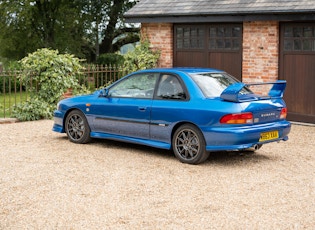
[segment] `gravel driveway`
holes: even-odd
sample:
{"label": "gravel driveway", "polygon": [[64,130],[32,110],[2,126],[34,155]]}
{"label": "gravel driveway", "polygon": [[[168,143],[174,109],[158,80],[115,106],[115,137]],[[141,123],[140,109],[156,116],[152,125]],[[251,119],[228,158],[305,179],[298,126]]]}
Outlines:
{"label": "gravel driveway", "polygon": [[65,135],[51,132],[53,121],[49,120],[28,122],[0,125],[0,229],[214,229],[315,229],[315,127],[297,125],[293,125],[289,141],[265,145],[256,154],[244,153],[212,153],[206,163],[196,166],[181,163],[168,151],[129,144],[103,140],[95,140],[92,144],[80,145],[70,143]]}

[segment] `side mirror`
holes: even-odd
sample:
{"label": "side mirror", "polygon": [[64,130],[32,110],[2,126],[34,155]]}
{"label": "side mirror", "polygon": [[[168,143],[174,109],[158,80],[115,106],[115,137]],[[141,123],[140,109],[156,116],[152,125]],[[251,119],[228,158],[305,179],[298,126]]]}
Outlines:
{"label": "side mirror", "polygon": [[109,93],[109,90],[106,88],[105,88],[101,90],[100,91],[99,97],[108,97]]}

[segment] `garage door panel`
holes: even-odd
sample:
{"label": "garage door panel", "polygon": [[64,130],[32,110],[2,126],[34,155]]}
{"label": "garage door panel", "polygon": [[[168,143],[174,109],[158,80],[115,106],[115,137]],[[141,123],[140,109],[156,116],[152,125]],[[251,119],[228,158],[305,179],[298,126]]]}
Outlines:
{"label": "garage door panel", "polygon": [[315,104],[314,100],[315,96],[315,91],[313,87],[315,86],[314,78],[315,68],[315,56],[310,58],[310,55],[284,55],[284,62],[286,65],[284,72],[284,76],[287,81],[287,87],[285,95],[285,99],[289,108],[290,112],[305,114],[315,115]]}
{"label": "garage door panel", "polygon": [[289,120],[306,122],[315,123],[315,23],[285,23],[281,25],[280,75],[280,79],[283,79],[287,81],[287,86],[284,98],[287,104],[288,110],[288,118]]}
{"label": "garage door panel", "polygon": [[213,68],[222,69],[226,71],[228,73],[239,79],[241,82],[242,70],[241,65],[242,67],[241,59],[238,58],[239,54],[237,53],[227,53],[211,52],[208,59],[209,61],[208,66],[212,67]]}
{"label": "garage door panel", "polygon": [[213,24],[191,24],[193,25],[186,24],[184,25],[178,24],[174,26],[174,66],[177,67],[182,66],[207,67],[221,69],[227,72],[241,80],[242,78],[242,41],[243,37],[242,24],[238,23],[215,23]]}
{"label": "garage door panel", "polygon": [[182,52],[177,52],[177,57],[176,66],[179,67],[207,67],[204,56],[204,52],[196,52],[180,51]]}

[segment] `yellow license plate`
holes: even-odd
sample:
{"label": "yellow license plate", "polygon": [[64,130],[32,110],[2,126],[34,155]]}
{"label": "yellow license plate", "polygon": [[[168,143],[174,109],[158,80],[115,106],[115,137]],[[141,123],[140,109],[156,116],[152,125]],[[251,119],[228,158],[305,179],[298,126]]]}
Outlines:
{"label": "yellow license plate", "polygon": [[278,131],[271,131],[269,132],[265,132],[260,134],[260,138],[259,140],[260,142],[265,141],[271,140],[279,138],[279,136]]}

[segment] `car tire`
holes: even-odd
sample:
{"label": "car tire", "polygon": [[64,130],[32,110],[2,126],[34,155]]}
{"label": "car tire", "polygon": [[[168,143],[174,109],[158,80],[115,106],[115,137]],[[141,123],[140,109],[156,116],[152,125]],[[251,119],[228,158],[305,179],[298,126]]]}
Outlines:
{"label": "car tire", "polygon": [[172,140],[172,145],[173,151],[176,157],[180,161],[184,163],[193,164],[199,164],[207,160],[209,156],[209,152],[206,151],[205,142],[204,138],[200,130],[196,126],[189,124],[184,124],[177,129],[174,134]]}
{"label": "car tire", "polygon": [[90,128],[88,124],[87,120],[85,116],[81,111],[77,110],[72,110],[67,116],[65,122],[65,130],[70,141],[76,143],[82,144],[87,143],[91,140],[90,133]]}

